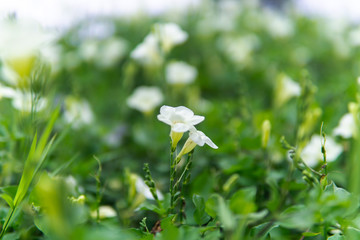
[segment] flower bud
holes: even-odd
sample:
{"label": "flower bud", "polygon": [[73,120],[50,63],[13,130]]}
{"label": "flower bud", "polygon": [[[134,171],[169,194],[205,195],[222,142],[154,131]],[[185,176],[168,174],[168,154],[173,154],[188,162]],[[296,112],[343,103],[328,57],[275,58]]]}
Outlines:
{"label": "flower bud", "polygon": [[271,130],[271,124],[269,120],[267,119],[263,121],[262,126],[262,147],[265,148],[267,147],[269,141]]}

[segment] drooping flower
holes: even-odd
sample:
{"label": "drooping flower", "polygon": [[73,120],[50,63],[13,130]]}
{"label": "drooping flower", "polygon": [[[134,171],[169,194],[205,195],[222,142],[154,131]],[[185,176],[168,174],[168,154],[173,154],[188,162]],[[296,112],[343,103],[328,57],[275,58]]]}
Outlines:
{"label": "drooping flower", "polygon": [[136,88],[132,95],[127,99],[127,105],[130,107],[140,111],[144,113],[148,113],[152,111],[156,107],[162,103],[163,99],[163,95],[159,88],[157,87],[152,87],[142,86],[137,88]]}
{"label": "drooping flower", "polygon": [[163,60],[159,47],[159,43],[157,38],[156,38],[154,34],[148,34],[145,38],[143,42],[138,45],[131,53],[131,58],[138,62],[139,63],[146,66],[157,66],[161,64]]}
{"label": "drooping flower", "polygon": [[177,24],[173,23],[159,23],[154,25],[154,33],[157,38],[159,41],[162,47],[165,52],[169,52],[174,46],[181,44],[187,40],[188,36],[188,34],[181,29]]}
{"label": "drooping flower", "polygon": [[[321,152],[321,144],[322,138],[318,135],[313,135],[311,138],[310,142],[305,146],[301,153],[301,157],[304,162],[310,167],[314,167],[318,164],[323,160],[323,155]],[[333,138],[329,136],[326,136],[325,148],[326,152],[327,162],[332,162],[336,160],[341,153],[342,153],[343,149],[341,145],[335,142]]]}
{"label": "drooping flower", "polygon": [[354,117],[352,113],[348,113],[341,117],[339,124],[333,131],[333,134],[336,136],[340,136],[346,139],[356,135],[357,128],[356,123]]}
{"label": "drooping flower", "polygon": [[206,136],[203,132],[198,130],[194,127],[191,127],[190,129],[189,136],[182,149],[179,153],[176,158],[179,160],[182,156],[190,152],[198,145],[202,147],[203,146],[206,144],[210,146],[210,147],[214,149],[218,149],[218,146],[214,144],[210,138]]}
{"label": "drooping flower", "polygon": [[166,79],[169,84],[187,84],[192,83],[195,79],[197,75],[197,69],[194,67],[186,63],[181,61],[176,61],[178,62],[172,62],[167,65],[166,70]]}
{"label": "drooping flower", "polygon": [[157,116],[158,120],[163,122],[171,126],[171,131],[170,135],[172,140],[172,146],[174,150],[178,142],[181,138],[184,132],[188,131],[195,125],[201,122],[206,118],[202,116],[194,115],[193,111],[183,106],[176,107],[172,107],[164,105],[160,109],[160,114]]}

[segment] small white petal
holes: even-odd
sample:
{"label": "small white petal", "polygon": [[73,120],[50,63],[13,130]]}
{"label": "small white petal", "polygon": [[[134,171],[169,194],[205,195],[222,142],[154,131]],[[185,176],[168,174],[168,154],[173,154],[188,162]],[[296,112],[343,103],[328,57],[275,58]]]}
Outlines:
{"label": "small white petal", "polygon": [[208,137],[206,137],[205,142],[206,144],[215,149],[218,149],[218,146],[214,144],[210,138]]}
{"label": "small white petal", "polygon": [[205,118],[204,116],[194,115],[191,120],[190,123],[193,125],[195,125],[203,121]]}

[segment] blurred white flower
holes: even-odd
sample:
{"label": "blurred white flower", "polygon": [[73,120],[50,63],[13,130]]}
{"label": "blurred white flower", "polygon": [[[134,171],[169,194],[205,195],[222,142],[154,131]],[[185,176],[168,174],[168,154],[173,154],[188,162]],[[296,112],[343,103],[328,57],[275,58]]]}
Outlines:
{"label": "blurred white flower", "polygon": [[91,39],[84,41],[80,46],[78,51],[83,60],[90,62],[95,60],[98,50],[98,44],[97,40]]}
{"label": "blurred white flower", "polygon": [[92,123],[94,119],[93,113],[90,104],[85,100],[78,99],[74,97],[70,96],[65,99],[65,103],[64,118],[67,123],[71,123],[73,128],[78,128],[84,125],[87,125]]}
{"label": "blurred white flower", "polygon": [[4,20],[0,22],[0,57],[6,65],[12,69],[21,78],[29,75],[33,67],[36,58],[40,53],[40,49],[44,47],[54,40],[54,35],[47,32],[42,29],[36,24],[34,22],[21,20]]}
{"label": "blurred white flower", "polygon": [[20,111],[28,113],[32,111],[38,112],[39,111],[43,110],[47,105],[47,99],[45,98],[38,98],[33,94],[29,92],[15,91],[15,93],[12,97],[12,104],[14,108]]}
{"label": "blurred white flower", "polygon": [[195,79],[197,75],[197,69],[194,67],[186,63],[181,61],[176,61],[178,62],[173,62],[169,63],[166,67],[166,78],[168,83],[173,84],[187,84],[192,83]]}
{"label": "blurred white flower", "polygon": [[259,43],[260,43],[258,38],[254,35],[245,35],[247,36],[229,37],[221,38],[219,42],[219,47],[224,51],[228,58],[234,62],[236,64],[240,64],[240,67],[247,64],[250,61],[252,52],[258,47]]}
{"label": "blurred white flower", "polygon": [[99,66],[107,68],[113,66],[120,59],[125,56],[128,47],[126,42],[124,39],[118,38],[112,37],[114,38],[109,38],[102,42],[100,49],[100,50],[97,55],[97,60],[96,62]]}
{"label": "blurred white flower", "polygon": [[[310,141],[304,148],[301,153],[301,157],[304,162],[310,167],[314,167],[318,165],[323,159],[323,155],[321,152],[321,144],[322,138],[318,135],[313,135]],[[334,141],[334,139],[329,136],[326,136],[325,148],[326,152],[327,162],[331,162],[335,161],[342,152],[343,151],[343,147],[339,144]]]}
{"label": "blurred white flower", "polygon": [[0,85],[0,99],[4,97],[7,98],[12,98],[16,95],[16,91],[13,88],[5,86],[1,84]]}
{"label": "blurred white flower", "polygon": [[288,76],[284,74],[280,74],[277,79],[276,83],[275,92],[275,105],[280,106],[286,102],[293,97],[296,97],[301,95],[301,88],[299,84],[293,80]]}
{"label": "blurred white flower", "polygon": [[157,66],[161,64],[163,60],[162,57],[159,47],[159,43],[157,38],[152,34],[150,34],[145,37],[144,41],[137,46],[131,53],[131,57],[139,63],[143,65],[150,66]]}
{"label": "blurred white flower", "polygon": [[[99,217],[100,219],[116,217],[117,215],[116,211],[110,206],[100,206],[99,209]],[[91,217],[96,218],[97,216],[97,212],[96,210],[91,212]]]}
{"label": "blurred white flower", "polygon": [[137,88],[136,88],[131,96],[128,97],[127,101],[127,105],[130,107],[140,111],[144,113],[148,113],[152,111],[152,110],[163,102],[163,95],[159,88],[157,87],[153,87],[141,86]]}
{"label": "blurred white flower", "polygon": [[265,10],[263,14],[263,18],[265,27],[269,33],[271,35],[276,38],[280,38],[287,37],[293,34],[294,30],[294,28],[293,24],[290,19],[285,16],[279,15],[281,14],[271,10]]}
{"label": "blurred white flower", "polygon": [[[140,176],[136,175],[136,179],[135,186],[137,193],[138,193],[142,194],[145,198],[150,200],[154,200],[154,197],[153,197],[149,187],[148,187],[144,181]],[[163,200],[163,195],[157,188],[156,192],[159,199],[159,200]]]}
{"label": "blurred white flower", "polygon": [[352,113],[348,113],[341,117],[339,124],[333,131],[333,135],[336,136],[340,136],[347,139],[352,137],[356,134],[357,128],[356,123],[354,117]]}
{"label": "blurred white flower", "polygon": [[174,46],[184,43],[187,39],[188,38],[188,34],[181,29],[177,24],[173,23],[158,23],[154,25],[154,35],[156,36],[165,52],[169,52]]}
{"label": "blurred white flower", "polygon": [[360,46],[360,28],[356,28],[349,32],[349,41],[351,45],[355,47]]}

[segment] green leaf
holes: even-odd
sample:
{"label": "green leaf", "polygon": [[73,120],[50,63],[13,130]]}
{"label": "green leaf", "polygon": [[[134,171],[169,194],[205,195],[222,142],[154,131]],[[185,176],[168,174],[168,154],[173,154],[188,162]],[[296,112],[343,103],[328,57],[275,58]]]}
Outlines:
{"label": "green leaf", "polygon": [[306,237],[311,237],[316,236],[322,233],[320,232],[315,233],[313,232],[303,232],[302,235]]}
{"label": "green leaf", "polygon": [[249,187],[251,188],[242,189],[238,191],[234,194],[233,195],[230,200],[230,208],[234,213],[241,214],[247,214],[251,213],[256,212],[257,208],[256,204],[254,203],[256,192],[256,188],[254,187]]}
{"label": "green leaf", "polygon": [[155,239],[160,240],[180,240],[180,232],[178,228],[174,226],[173,222],[172,221],[173,216],[171,216],[166,218],[161,221],[161,227],[162,231],[160,233],[156,234]]}
{"label": "green leaf", "polygon": [[204,198],[198,195],[194,194],[193,197],[193,202],[196,208],[194,212],[194,218],[197,224],[201,225],[205,223],[205,222],[209,220],[209,216],[206,214],[205,209],[205,203]]}
{"label": "green leaf", "polygon": [[287,208],[280,216],[279,224],[283,227],[293,229],[300,229],[305,231],[307,229],[311,227],[314,223],[314,214],[307,206],[303,205],[297,205]]}
{"label": "green leaf", "polygon": [[236,225],[236,220],[229,208],[226,204],[224,199],[221,197],[220,196],[218,203],[219,201],[218,213],[220,220],[225,230],[234,230]]}
{"label": "green leaf", "polygon": [[343,236],[339,234],[336,234],[328,238],[328,240],[345,240],[344,236]]}
{"label": "green leaf", "polygon": [[212,218],[216,218],[217,214],[218,204],[218,200],[220,196],[216,194],[212,194],[209,199],[206,201],[205,205],[205,209],[206,213],[212,217]]}
{"label": "green leaf", "polygon": [[11,209],[15,208],[14,207],[14,205],[13,198],[9,195],[5,193],[1,194],[0,195],[1,199],[2,198],[7,202]]}

